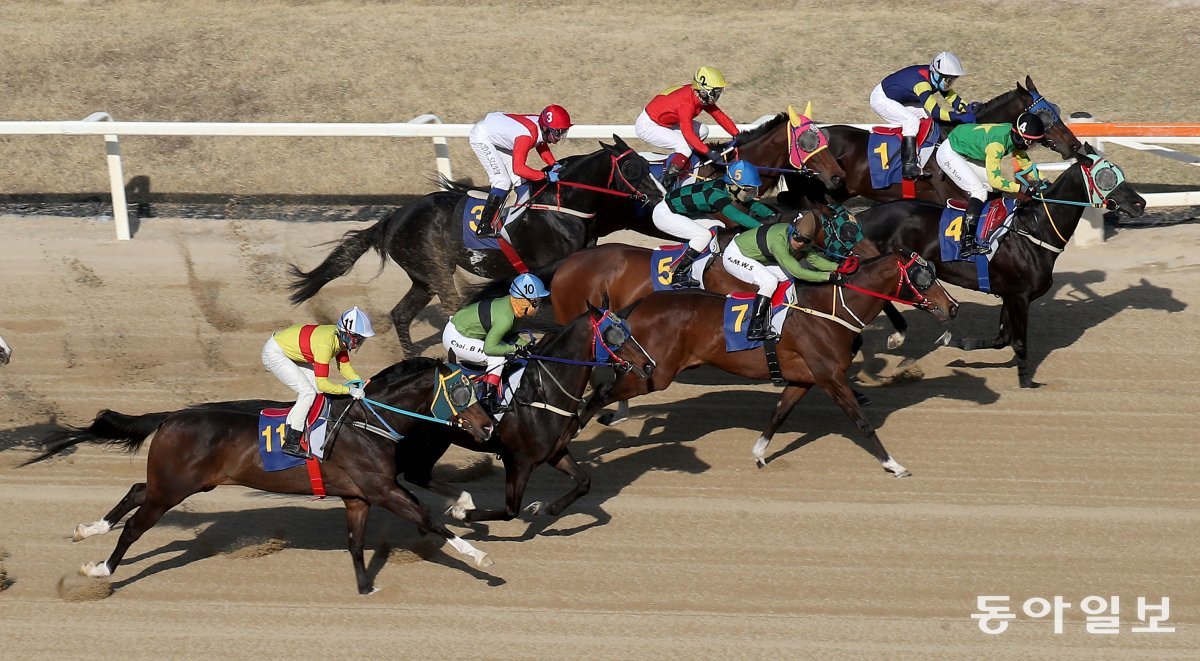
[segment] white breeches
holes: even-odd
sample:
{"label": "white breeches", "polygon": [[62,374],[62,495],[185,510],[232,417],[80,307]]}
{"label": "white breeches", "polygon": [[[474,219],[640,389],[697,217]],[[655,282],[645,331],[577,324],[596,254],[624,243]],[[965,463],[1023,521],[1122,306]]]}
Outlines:
{"label": "white breeches", "polygon": [[484,353],[484,341],[466,337],[459,332],[453,323],[448,323],[444,329],[442,341],[447,352],[453,351],[457,359],[486,364],[486,368],[489,373],[499,374],[505,363],[505,357],[489,356]]}
{"label": "white breeches", "polygon": [[986,201],[988,193],[993,190],[987,179],[987,174],[983,165],[967,159],[953,150],[950,145],[949,140],[940,144],[936,151],[936,161],[949,178],[972,198],[982,201]]}
{"label": "white breeches", "polygon": [[288,426],[303,432],[307,415],[315,399],[317,392],[314,372],[310,364],[297,364],[287,356],[272,335],[264,345],[261,356],[264,367],[297,394],[296,402],[287,416]]}
{"label": "white breeches", "polygon": [[698,252],[702,252],[709,244],[712,237],[710,227],[721,227],[722,223],[714,219],[695,219],[673,212],[669,207],[666,201],[661,201],[654,208],[652,212],[652,220],[655,227],[672,236],[687,241],[690,247]]}
{"label": "white breeches", "polygon": [[503,190],[511,190],[524,180],[513,174],[512,153],[496,146],[491,140],[486,130],[477,124],[470,132],[468,137],[469,145],[475,153],[487,174],[491,187]]}
{"label": "white breeches", "polygon": [[[636,120],[634,126],[637,137],[647,143],[670,152],[689,155],[694,151],[685,138],[679,126],[665,127],[658,124],[643,110]],[[693,128],[701,140],[706,140],[709,133],[708,127],[699,121],[693,120]]]}
{"label": "white breeches", "polygon": [[787,281],[788,277],[780,267],[773,265],[766,265],[745,257],[737,246],[735,242],[731,241],[726,248],[722,258],[724,268],[728,273],[745,282],[757,285],[759,295],[772,297],[779,283]]}
{"label": "white breeches", "polygon": [[922,108],[906,106],[888,97],[884,91],[881,84],[877,84],[870,96],[870,107],[888,122],[901,125],[902,136],[915,137],[919,131],[920,120],[928,116]]}

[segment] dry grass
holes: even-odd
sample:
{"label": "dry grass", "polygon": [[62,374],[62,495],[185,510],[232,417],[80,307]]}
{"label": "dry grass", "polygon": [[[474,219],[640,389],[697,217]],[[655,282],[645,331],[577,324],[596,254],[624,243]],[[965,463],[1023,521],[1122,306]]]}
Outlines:
{"label": "dry grass", "polygon": [[[680,84],[701,62],[719,65],[732,83],[722,105],[741,122],[811,99],[821,120],[872,121],[866,96],[882,75],[947,47],[960,55],[971,73],[958,87],[970,98],[987,98],[1010,88],[1027,73],[1067,112],[1085,110],[1107,120],[1197,121],[1196,63],[1189,55],[1200,47],[1200,11],[1193,2],[1143,2],[1137,10],[1109,2],[941,2],[937,3],[809,2],[676,3],[598,2],[355,2],[351,0],[177,3],[138,0],[5,2],[5,20],[0,23],[0,118],[19,120],[79,119],[100,109],[122,120],[207,121],[391,122],[434,111],[446,122],[472,122],[490,110],[534,110],[551,101],[564,104],[580,123],[630,123],[650,96],[668,84]],[[426,192],[433,167],[430,145],[423,140],[133,137],[123,140],[127,177],[149,175],[155,192],[242,194],[392,195]],[[100,138],[4,137],[3,188],[12,193],[69,193],[107,190]],[[1115,155],[1136,182],[1189,183],[1200,181],[1196,168],[1122,150]],[[472,157],[461,139],[451,148],[459,176],[479,174]],[[591,150],[585,141],[572,141],[571,150]]]}

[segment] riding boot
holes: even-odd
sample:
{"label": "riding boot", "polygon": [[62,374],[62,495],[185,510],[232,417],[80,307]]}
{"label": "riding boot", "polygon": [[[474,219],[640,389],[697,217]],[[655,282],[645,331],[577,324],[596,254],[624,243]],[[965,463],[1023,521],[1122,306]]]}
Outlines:
{"label": "riding boot", "polygon": [[477,238],[493,238],[499,236],[499,229],[497,219],[503,202],[507,196],[507,191],[500,189],[492,188],[476,225],[475,234]]}
{"label": "riding boot", "polygon": [[760,295],[756,295],[754,303],[754,307],[753,314],[747,334],[747,340],[756,341],[768,339],[775,336],[771,328],[770,323],[771,297]]}
{"label": "riding boot", "polygon": [[700,283],[692,277],[691,270],[694,263],[700,255],[698,251],[688,246],[676,265],[671,275],[670,284],[673,288],[691,288],[700,287]]}
{"label": "riding boot", "polygon": [[991,252],[990,246],[978,243],[975,237],[979,218],[984,202],[975,198],[971,198],[963,217],[963,233],[960,248],[960,258],[965,259],[979,255],[985,255]]}
{"label": "riding boot", "polygon": [[307,459],[309,455],[301,446],[302,431],[293,428],[288,425],[281,449],[282,452],[290,456]]}
{"label": "riding boot", "polygon": [[909,180],[915,180],[921,177],[922,171],[918,163],[918,153],[915,136],[902,136],[902,178]]}
{"label": "riding boot", "polygon": [[507,410],[501,407],[501,397],[500,393],[501,379],[499,374],[489,373],[480,378],[481,392],[479,396],[479,401],[481,405],[490,415],[494,416]]}
{"label": "riding boot", "polygon": [[668,159],[665,168],[662,183],[665,190],[670,191],[674,188],[681,174],[686,170],[688,162],[686,157],[681,154],[673,154]]}

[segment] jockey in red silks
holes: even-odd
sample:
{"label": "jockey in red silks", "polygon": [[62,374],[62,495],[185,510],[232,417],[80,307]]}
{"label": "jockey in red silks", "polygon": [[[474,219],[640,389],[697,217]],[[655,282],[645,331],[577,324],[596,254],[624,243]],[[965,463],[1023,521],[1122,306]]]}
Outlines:
{"label": "jockey in red silks", "polygon": [[704,66],[697,71],[691,85],[671,88],[654,97],[635,121],[635,133],[642,140],[671,153],[663,180],[664,187],[669,191],[687,166],[688,158],[693,151],[703,159],[710,160],[717,166],[725,165],[718,153],[709,149],[705,143],[708,133],[708,127],[695,119],[702,111],[706,112],[735,139],[730,145],[736,144],[737,126],[716,104],[726,84],[723,74],[714,67]]}
{"label": "jockey in red silks", "polygon": [[[491,189],[475,233],[479,237],[498,236],[501,223],[497,222],[498,213],[509,191],[524,181],[558,181],[560,167],[548,146],[558,143],[565,135],[572,124],[568,112],[561,106],[552,104],[543,109],[539,115],[526,115],[496,112],[490,113],[473,127],[468,136],[469,144],[476,154],[488,175]],[[530,150],[536,150],[549,169],[545,171],[531,168],[526,164]]]}

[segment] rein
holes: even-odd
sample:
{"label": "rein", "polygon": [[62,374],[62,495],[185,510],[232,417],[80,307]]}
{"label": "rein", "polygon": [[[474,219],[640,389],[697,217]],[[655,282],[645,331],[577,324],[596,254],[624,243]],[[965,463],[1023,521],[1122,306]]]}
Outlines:
{"label": "rein", "polygon": [[[637,192],[631,193],[616,190],[609,187],[601,187],[575,182],[566,181],[561,179],[555,185],[582,189],[629,199],[642,200],[649,199],[644,193]],[[609,176],[608,186],[611,186],[615,178],[619,177],[620,181],[635,192],[637,188],[621,173],[619,161],[635,151],[631,148],[618,155],[610,155],[612,167]]]}
{"label": "rein", "polygon": [[[866,289],[849,283],[838,283],[834,288],[832,303],[832,309],[829,313],[789,303],[784,304],[789,308],[838,323],[856,333],[861,333],[869,323],[861,319],[850,307],[845,301],[843,288],[859,292],[879,299],[911,306],[921,309],[925,309],[931,304],[911,282],[907,274],[907,266],[897,257],[896,262],[899,267],[900,277],[897,287],[896,295],[891,295]],[[917,297],[918,301],[908,301],[897,297],[906,282]],[[858,327],[837,316],[839,300],[842,308],[858,323]]]}

